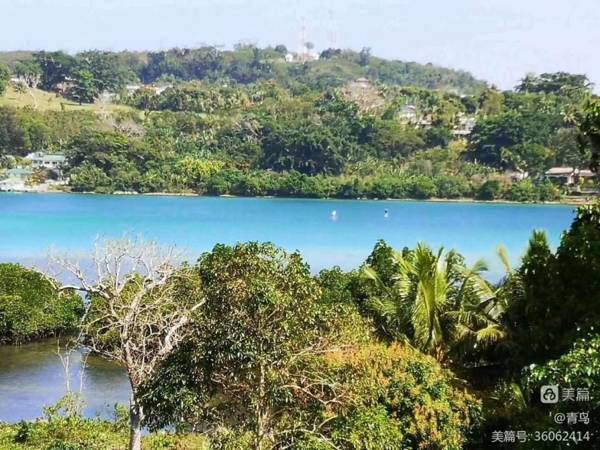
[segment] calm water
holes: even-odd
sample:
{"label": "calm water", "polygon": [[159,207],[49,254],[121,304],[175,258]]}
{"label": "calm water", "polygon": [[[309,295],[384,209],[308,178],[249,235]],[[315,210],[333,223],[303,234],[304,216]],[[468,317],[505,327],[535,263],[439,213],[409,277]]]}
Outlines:
{"label": "calm water", "polygon": [[[231,243],[250,240],[269,241],[291,250],[299,249],[315,271],[337,264],[345,268],[357,267],[369,253],[379,238],[399,248],[422,241],[460,250],[471,262],[484,256],[492,266],[495,262],[494,250],[502,242],[516,262],[534,228],[547,230],[553,244],[557,243],[561,232],[567,228],[573,216],[573,207],[567,206],[416,202],[408,201],[347,201],[325,200],[213,198],[183,197],[0,194],[0,261],[36,262],[44,257],[50,247],[67,250],[87,250],[97,236],[120,236],[124,233],[138,233],[166,244],[176,244],[187,251],[190,259],[194,259],[203,251],[211,249],[216,243]],[[337,211],[337,220],[330,219],[332,210]],[[384,218],[384,209],[389,209],[389,218]]]}
{"label": "calm water", "polygon": [[[24,419],[33,419],[42,415],[42,408],[53,404],[66,394],[66,374],[63,364],[57,354],[57,342],[53,340],[17,346],[0,346],[0,421],[15,422]],[[80,392],[80,387],[86,402],[85,414],[90,417],[96,415],[111,417],[116,403],[126,404],[129,396],[130,389],[124,373],[119,367],[103,359],[91,356],[87,358],[87,367],[81,384],[81,353],[73,352],[71,359],[70,370],[71,386],[72,392]]]}
{"label": "calm water", "polygon": [[[558,243],[561,232],[568,227],[573,217],[573,207],[567,206],[523,205],[395,201],[359,201],[123,196],[0,194],[0,262],[11,261],[43,266],[44,256],[51,247],[73,251],[86,251],[97,236],[118,237],[126,233],[140,234],[167,244],[174,244],[186,250],[190,261],[219,242],[228,243],[251,240],[270,241],[291,250],[299,249],[315,271],[335,265],[348,269],[357,267],[369,253],[378,239],[384,239],[395,247],[412,246],[419,241],[459,250],[471,262],[484,257],[491,267],[489,278],[494,279],[501,275],[494,249],[501,243],[506,246],[514,262],[518,262],[533,228],[546,230],[553,245]],[[17,347],[0,347],[0,420],[13,421],[40,416],[42,406],[54,403],[64,392],[64,371],[56,353],[55,342]],[[84,382],[84,393],[88,401],[87,414],[108,414],[114,402],[127,402],[128,386],[120,369],[102,360],[92,359]],[[335,210],[338,218],[332,221],[331,212]],[[384,217],[384,210],[389,209],[389,217]]]}

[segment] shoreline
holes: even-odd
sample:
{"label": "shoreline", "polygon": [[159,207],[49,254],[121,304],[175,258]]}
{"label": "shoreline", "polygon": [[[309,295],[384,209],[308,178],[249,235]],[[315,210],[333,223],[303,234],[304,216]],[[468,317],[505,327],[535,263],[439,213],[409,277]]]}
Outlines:
{"label": "shoreline", "polygon": [[504,199],[484,200],[466,197],[460,198],[443,198],[433,197],[425,199],[413,198],[367,198],[305,197],[279,196],[239,196],[230,194],[216,195],[202,195],[191,192],[152,192],[148,193],[128,192],[98,193],[94,192],[76,192],[60,190],[52,191],[0,191],[0,194],[37,194],[46,195],[50,194],[71,195],[89,195],[122,196],[171,197],[225,198],[252,199],[283,199],[306,200],[327,200],[350,201],[399,201],[420,202],[443,203],[470,203],[493,204],[528,205],[561,205],[580,206],[590,204],[600,197],[600,195],[591,198],[582,196],[581,198],[571,196],[566,198],[554,201],[536,201],[522,202]]}
{"label": "shoreline", "polygon": [[434,197],[425,199],[413,198],[347,198],[325,197],[304,197],[282,196],[239,196],[230,194],[216,195],[202,195],[190,192],[154,192],[148,193],[126,192],[101,193],[91,192],[78,192],[58,191],[2,191],[0,194],[33,194],[50,195],[54,194],[65,195],[113,196],[128,196],[135,197],[139,196],[154,197],[187,197],[210,198],[253,199],[279,199],[302,200],[325,200],[348,201],[397,201],[443,203],[470,203],[493,204],[528,205],[564,205],[579,206],[593,203],[595,199],[600,197],[588,198],[587,197],[577,198],[571,197],[555,201],[536,201],[522,202],[504,199],[488,200],[484,200],[466,197],[460,198],[442,198]]}

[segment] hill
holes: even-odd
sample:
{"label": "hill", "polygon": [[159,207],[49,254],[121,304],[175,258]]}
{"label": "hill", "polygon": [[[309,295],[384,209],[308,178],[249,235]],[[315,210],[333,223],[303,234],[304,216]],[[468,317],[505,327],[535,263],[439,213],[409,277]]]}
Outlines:
{"label": "hill", "polygon": [[47,61],[46,67],[56,65],[67,69],[78,61],[104,61],[111,71],[125,82],[149,84],[164,81],[180,81],[228,79],[240,84],[247,84],[264,80],[274,80],[287,87],[306,88],[321,90],[341,86],[352,80],[366,78],[373,82],[442,90],[463,94],[479,93],[486,87],[486,83],[473,77],[470,73],[427,64],[384,59],[371,55],[367,48],[359,52],[351,50],[327,49],[320,53],[292,54],[283,46],[260,48],[252,46],[237,46],[232,50],[220,50],[214,47],[205,47],[193,49],[174,49],[156,52],[83,52],[73,56],[58,52],[37,52],[21,51],[0,53],[0,62],[14,69],[20,61],[30,60],[37,54],[39,60]]}
{"label": "hill", "polygon": [[0,98],[0,107],[4,106],[16,108],[30,108],[39,111],[90,111],[98,113],[110,113],[118,111],[125,111],[132,110],[128,106],[110,103],[102,103],[98,102],[91,104],[79,104],[71,100],[65,98],[53,92],[46,91],[36,88],[30,88],[23,90],[18,90],[13,86],[9,86],[4,94]]}

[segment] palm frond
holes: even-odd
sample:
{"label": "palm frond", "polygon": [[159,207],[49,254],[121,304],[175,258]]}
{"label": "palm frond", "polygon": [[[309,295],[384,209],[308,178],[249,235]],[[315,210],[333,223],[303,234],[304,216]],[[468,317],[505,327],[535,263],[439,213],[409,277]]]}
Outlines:
{"label": "palm frond", "polygon": [[513,268],[506,248],[502,245],[500,245],[499,247],[498,245],[496,252],[499,259],[503,267],[506,274],[507,275],[509,275],[513,273]]}

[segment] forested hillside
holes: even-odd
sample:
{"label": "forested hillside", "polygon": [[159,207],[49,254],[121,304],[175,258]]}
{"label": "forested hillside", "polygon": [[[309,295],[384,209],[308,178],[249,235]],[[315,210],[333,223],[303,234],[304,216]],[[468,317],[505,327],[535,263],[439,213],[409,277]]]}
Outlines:
{"label": "forested hillside", "polygon": [[0,153],[5,169],[26,164],[21,158],[32,152],[62,153],[69,159],[64,174],[72,191],[189,192],[212,195],[261,195],[350,198],[450,198],[473,197],[488,200],[501,198],[519,201],[556,200],[563,191],[594,192],[594,176],[580,177],[568,185],[550,181],[544,173],[553,166],[568,166],[576,173],[590,167],[591,147],[579,128],[586,107],[594,98],[586,76],[561,73],[526,76],[514,91],[499,91],[465,73],[426,65],[388,61],[372,56],[367,48],[359,52],[330,49],[319,54],[291,54],[282,46],[262,49],[240,45],[230,52],[210,47],[146,53],[88,51],[73,56],[60,52],[15,52],[3,55],[4,68],[0,70],[0,89],[7,92],[0,99]]}
{"label": "forested hillside", "polygon": [[307,50],[307,54],[293,55],[294,61],[285,61],[292,55],[285,46],[281,45],[261,49],[250,45],[237,45],[234,50],[224,51],[212,46],[195,49],[175,49],[157,52],[110,52],[88,51],[72,56],[62,52],[0,52],[0,63],[8,66],[18,74],[31,73],[33,67],[32,60],[40,64],[43,74],[42,85],[50,89],[67,77],[73,80],[83,82],[88,70],[92,73],[100,88],[108,87],[114,89],[122,88],[127,83],[153,83],[163,81],[187,81],[194,80],[213,81],[227,79],[237,83],[247,84],[265,80],[274,80],[286,87],[322,89],[341,86],[349,81],[364,77],[383,83],[406,86],[415,86],[431,89],[443,89],[461,93],[476,93],[485,88],[486,83],[476,79],[469,73],[426,64],[383,59],[373,56],[367,47],[359,52],[349,50],[327,49],[317,55]]}

